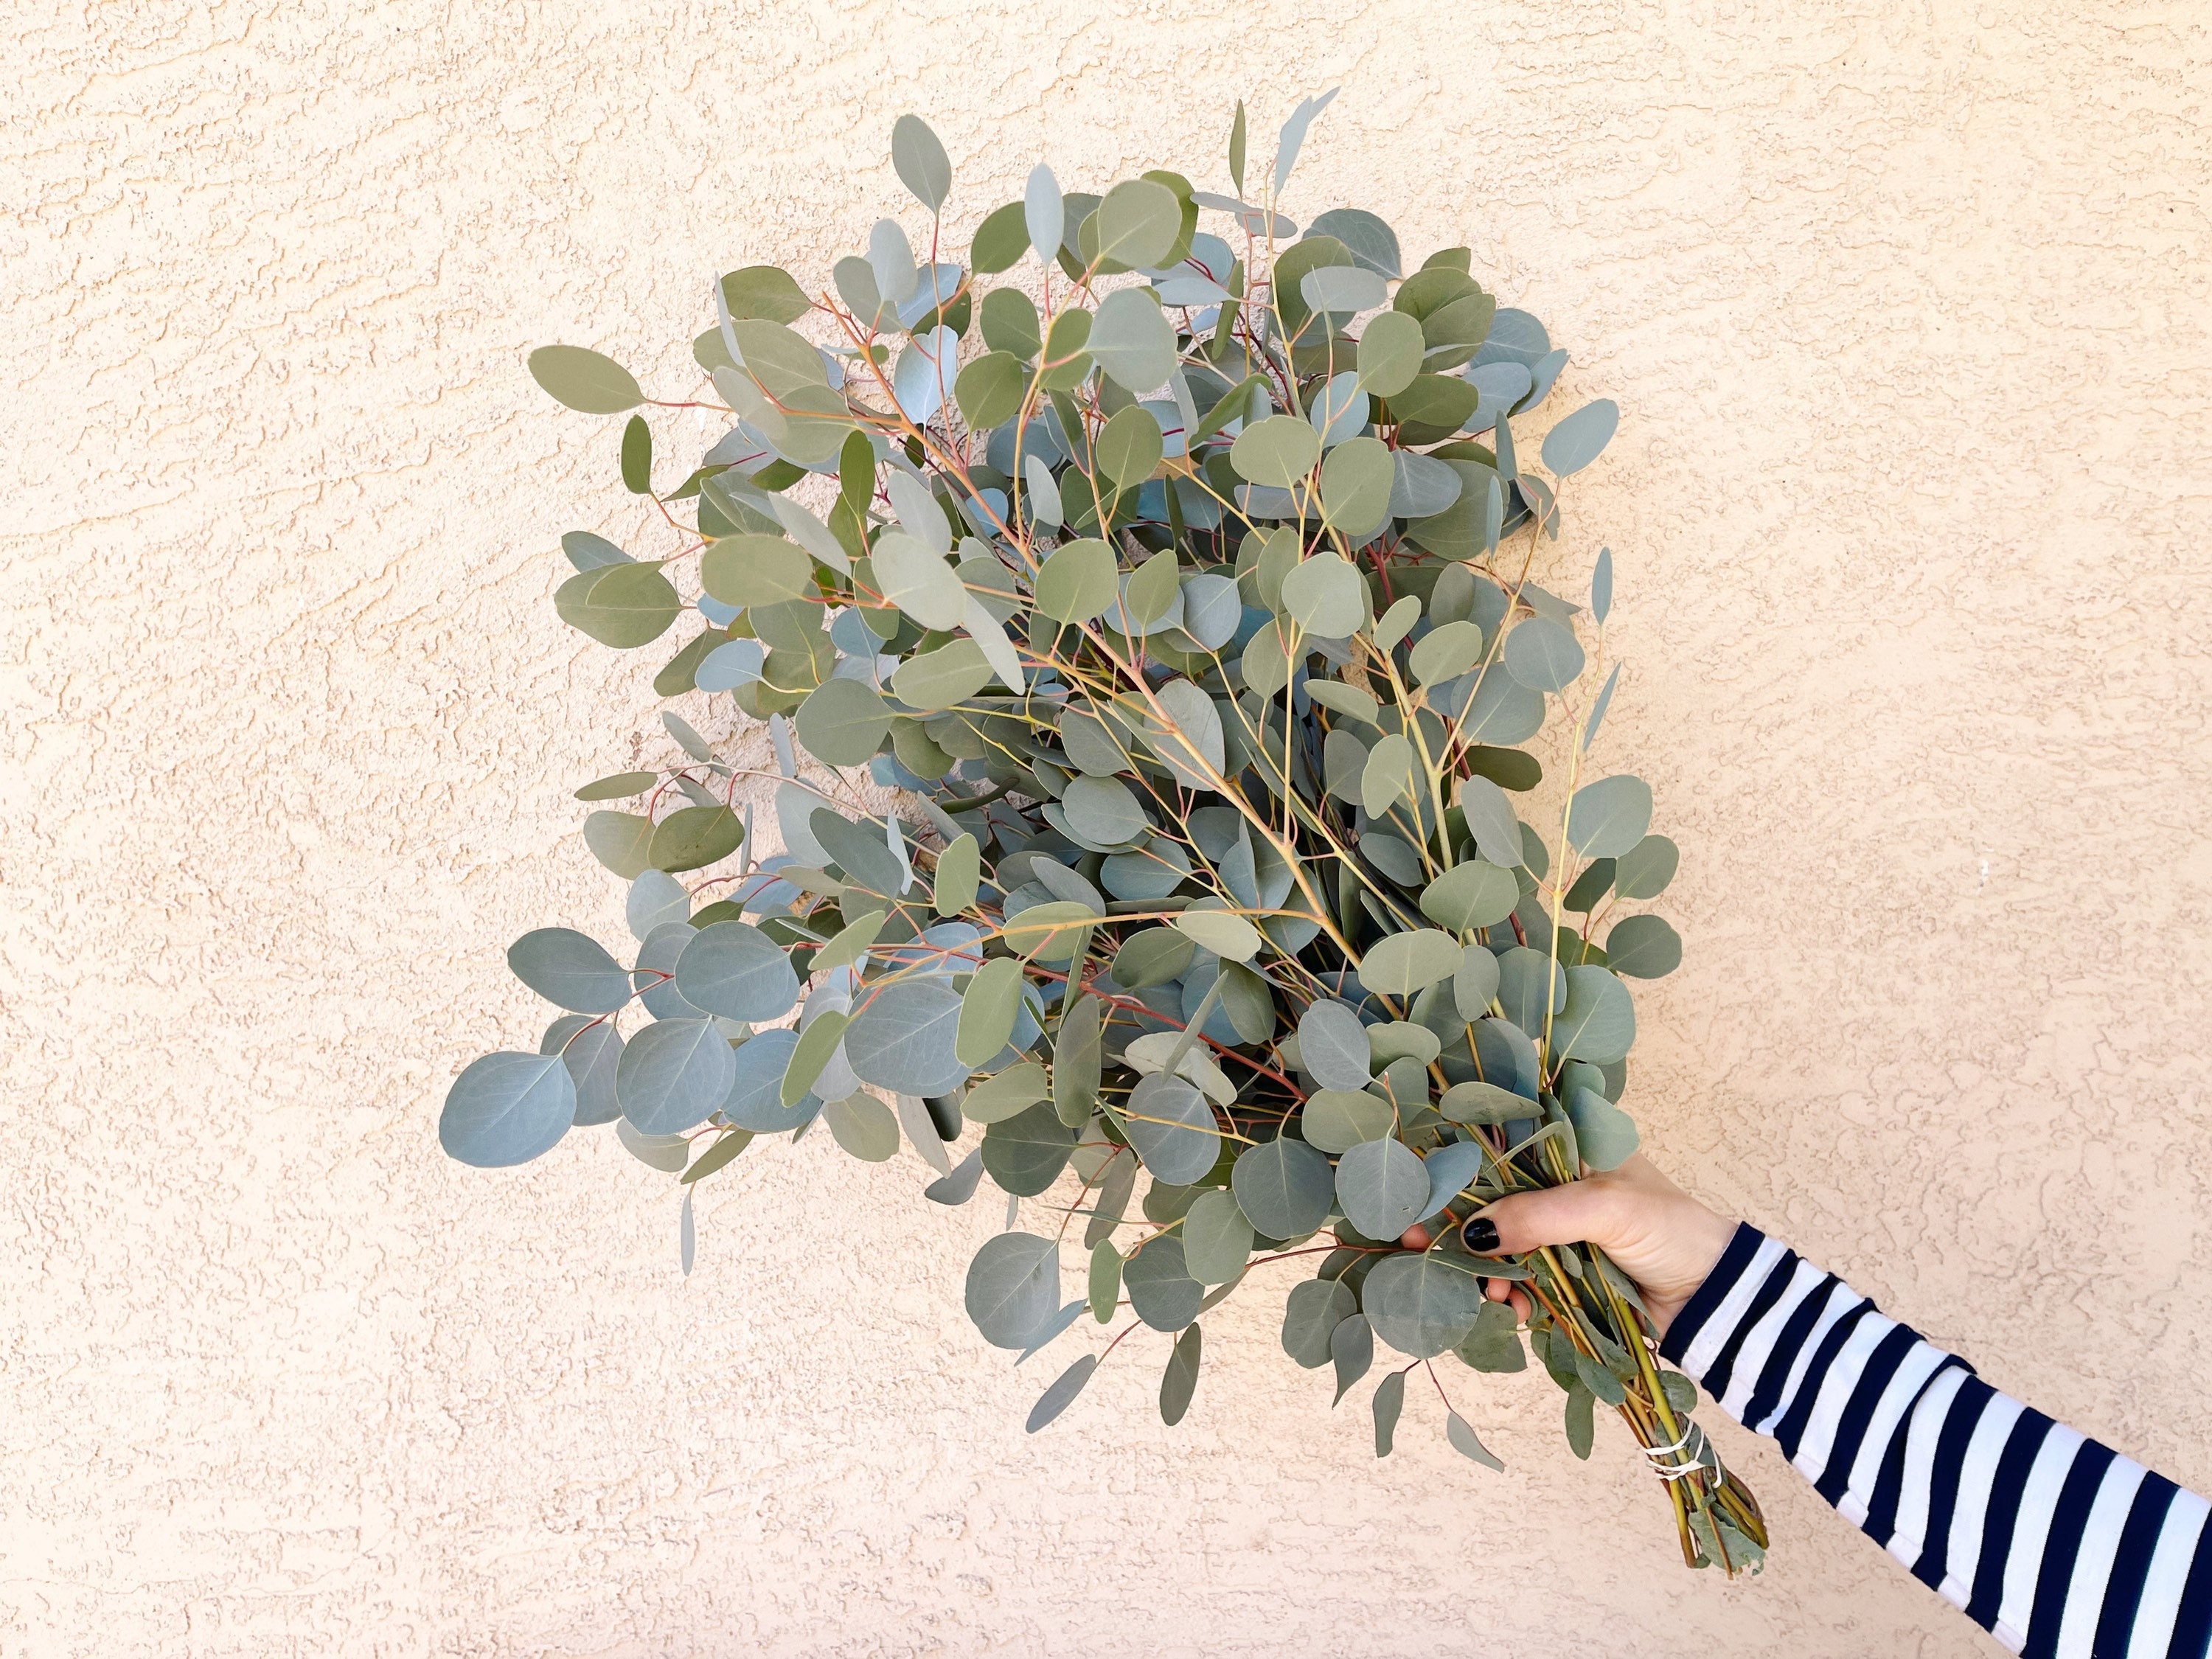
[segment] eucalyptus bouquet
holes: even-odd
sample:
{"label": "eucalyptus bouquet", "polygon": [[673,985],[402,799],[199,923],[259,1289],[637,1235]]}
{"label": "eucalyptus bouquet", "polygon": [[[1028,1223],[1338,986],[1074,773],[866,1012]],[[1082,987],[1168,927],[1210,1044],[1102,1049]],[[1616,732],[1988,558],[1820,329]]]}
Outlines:
{"label": "eucalyptus bouquet", "polygon": [[[1459,246],[1407,270],[1390,227],[1357,207],[1293,223],[1279,207],[1320,97],[1291,116],[1267,173],[1248,189],[1243,106],[1231,131],[1228,196],[1157,170],[1093,194],[1062,191],[1045,166],[954,255],[944,233],[951,165],[919,118],[896,123],[893,164],[928,215],[922,246],[890,218],[812,289],[769,265],[725,276],[692,354],[713,392],[659,403],[605,356],[556,344],[531,356],[538,383],[574,410],[711,410],[727,430],[665,489],[649,422],[630,414],[620,465],[655,557],[572,532],[559,616],[617,649],[692,629],[653,684],[669,699],[706,694],[769,729],[781,854],[756,858],[741,769],[677,712],[661,716],[682,757],[585,786],[586,845],[629,887],[627,963],[580,932],[541,928],[511,947],[513,972],[561,1010],[536,1052],[485,1055],[453,1083],[439,1127],[449,1154],[479,1167],[517,1164],[597,1123],[683,1185],[682,1260],[695,1248],[690,1192],[764,1137],[827,1134],[855,1159],[889,1160],[905,1139],[937,1172],[928,1199],[963,1205],[988,1176],[1006,1196],[1006,1222],[967,1268],[965,1307],[986,1341],[1027,1358],[1091,1316],[1127,1324],[1046,1388],[1028,1426],[1049,1424],[1133,1332],[1171,1333],[1158,1404],[1172,1425],[1194,1396],[1205,1312],[1244,1285],[1284,1298],[1281,1346],[1343,1395],[1392,1352],[1371,1402],[1377,1455],[1389,1453],[1413,1371],[1435,1388],[1451,1445],[1498,1468],[1436,1364],[1512,1372],[1528,1363],[1514,1312],[1484,1282],[1514,1281],[1529,1301],[1528,1344],[1564,1392],[1568,1442],[1587,1457],[1598,1402],[1617,1409],[1663,1481],[1687,1561],[1740,1571],[1762,1558],[1760,1513],[1689,1419],[1695,1387],[1661,1368],[1635,1286],[1596,1249],[1570,1245],[1502,1260],[1464,1252],[1456,1223],[1492,1197],[1613,1167],[1638,1144],[1621,1098],[1636,1018],[1626,981],[1673,969],[1680,942],[1662,918],[1619,912],[1664,890],[1678,858],[1635,776],[1585,776],[1620,669],[1589,696],[1610,602],[1610,553],[1596,554],[1584,608],[1528,579],[1540,542],[1560,537],[1559,484],[1598,457],[1618,418],[1601,400],[1550,426],[1538,471],[1518,458],[1510,421],[1540,404],[1566,360],[1532,315],[1498,308]],[[1556,710],[1557,810],[1528,807],[1544,769],[1527,747]],[[1067,1298],[1061,1273],[1079,1231],[1088,1284]]]}

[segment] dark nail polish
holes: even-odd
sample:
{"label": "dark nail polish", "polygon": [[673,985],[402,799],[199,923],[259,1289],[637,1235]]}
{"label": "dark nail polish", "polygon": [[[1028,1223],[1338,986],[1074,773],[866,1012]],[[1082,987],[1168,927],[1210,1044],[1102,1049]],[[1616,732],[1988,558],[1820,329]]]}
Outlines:
{"label": "dark nail polish", "polygon": [[1499,1235],[1496,1224],[1487,1217],[1475,1216],[1467,1220],[1462,1230],[1462,1240],[1469,1251],[1480,1254],[1496,1250],[1499,1243]]}

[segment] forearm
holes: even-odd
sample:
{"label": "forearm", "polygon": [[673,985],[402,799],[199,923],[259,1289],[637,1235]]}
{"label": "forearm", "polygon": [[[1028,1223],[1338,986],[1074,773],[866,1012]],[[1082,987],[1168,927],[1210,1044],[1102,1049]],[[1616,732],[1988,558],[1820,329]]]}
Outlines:
{"label": "forearm", "polygon": [[2201,1659],[2212,1647],[2212,1546],[2206,1500],[1989,1387],[1968,1364],[1884,1316],[1848,1286],[1746,1224],[1669,1327],[1661,1349],[1735,1419],[1772,1439],[1821,1495],[1919,1577],[2016,1653],[2118,1659]]}

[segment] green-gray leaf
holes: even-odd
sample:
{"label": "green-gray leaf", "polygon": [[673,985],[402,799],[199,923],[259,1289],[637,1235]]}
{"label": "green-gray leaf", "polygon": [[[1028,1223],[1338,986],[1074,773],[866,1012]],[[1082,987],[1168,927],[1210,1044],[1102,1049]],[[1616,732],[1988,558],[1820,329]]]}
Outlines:
{"label": "green-gray leaf", "polygon": [[1405,1372],[1395,1371],[1386,1376],[1378,1386],[1372,1401],[1376,1449],[1377,1458],[1388,1457],[1393,1449],[1395,1428],[1401,1414],[1405,1391]]}
{"label": "green-gray leaf", "polygon": [[1273,416],[1248,426],[1232,445],[1230,462],[1238,475],[1256,485],[1289,489],[1306,478],[1321,457],[1321,438],[1308,422],[1291,415]]}
{"label": "green-gray leaf", "polygon": [[1175,332],[1148,289],[1126,289],[1108,295],[1097,310],[1088,340],[1088,349],[1102,370],[1125,390],[1138,394],[1159,387],[1175,367]]}
{"label": "green-gray leaf", "polygon": [[1535,691],[1554,693],[1561,691],[1581,673],[1586,659],[1582,647],[1569,628],[1551,617],[1539,616],[1524,620],[1507,635],[1501,658],[1507,671],[1520,684]]}
{"label": "green-gray leaf", "polygon": [[1670,838],[1662,835],[1646,835],[1626,852],[1618,854],[1614,879],[1614,891],[1623,900],[1648,900],[1662,894],[1674,877],[1679,865],[1679,848]]}
{"label": "green-gray leaf", "polygon": [[556,612],[563,621],[600,642],[619,649],[635,648],[655,640],[672,624],[682,608],[682,601],[656,562],[631,562],[597,568],[569,578],[555,593]]}
{"label": "green-gray leaf", "polygon": [[1326,1158],[1303,1141],[1282,1137],[1241,1152],[1231,1169],[1231,1189],[1240,1207],[1256,1229],[1269,1237],[1285,1240],[1303,1237],[1319,1227],[1328,1216],[1334,1199],[1334,1176]]}
{"label": "green-gray leaf", "polygon": [[1021,1232],[1007,1232],[988,1240],[972,1261],[965,1280],[965,1310],[986,1340],[995,1346],[1012,1350],[1024,1349],[1031,1334],[1049,1320],[1060,1307],[1058,1249],[1055,1241]]}
{"label": "green-gray leaf", "polygon": [[1162,1380],[1158,1401],[1163,1422],[1170,1427],[1179,1423],[1186,1413],[1194,1395],[1201,1359],[1203,1330],[1194,1322],[1183,1331],[1174,1345]]}
{"label": "green-gray leaf", "polygon": [[1632,1118],[1595,1090],[1582,1087],[1572,1091],[1566,1108],[1576,1129],[1576,1140],[1583,1162],[1593,1169],[1612,1170],[1637,1150],[1641,1139]]}
{"label": "green-gray leaf", "polygon": [[988,1127],[981,1147],[985,1168],[1003,1190],[1019,1197],[1035,1196],[1048,1189],[1065,1167],[1074,1149],[1076,1131],[1062,1122],[1050,1103],[1044,1102]]}
{"label": "green-gray leaf", "polygon": [[1128,1096],[1127,1132],[1129,1143],[1157,1180],[1173,1184],[1189,1184],[1207,1172],[1219,1156],[1220,1141],[1212,1109],[1198,1089],[1179,1077],[1161,1073],[1143,1077]]}
{"label": "green-gray leaf", "polygon": [[1098,258],[1134,269],[1158,267],[1181,239],[1182,206],[1172,190],[1151,179],[1133,179],[1116,184],[1107,192],[1097,209],[1096,225]]}
{"label": "green-gray leaf", "polygon": [[1451,1411],[1448,1416],[1447,1437],[1453,1448],[1468,1458],[1497,1472],[1504,1472],[1505,1465],[1483,1445],[1473,1427],[1455,1411]]}
{"label": "green-gray leaf", "polygon": [[1362,1290],[1363,1304],[1376,1334],[1389,1346],[1413,1358],[1431,1358],[1455,1346],[1471,1329],[1483,1302],[1480,1279],[1432,1254],[1408,1251],[1382,1259],[1370,1273]]}
{"label": "green-gray leaf", "polygon": [[1680,965],[1682,951],[1680,939],[1670,924],[1660,916],[1645,915],[1626,917],[1609,932],[1605,945],[1608,966],[1617,974],[1647,979],[1664,976]]}
{"label": "green-gray leaf", "polygon": [[844,1036],[846,1056],[856,1077],[878,1087],[927,1096],[947,1094],[968,1079],[969,1067],[957,1058],[957,1036],[962,1005],[960,996],[943,982],[917,979],[898,981],[869,989]]}
{"label": "green-gray leaf", "polygon": [[1056,1419],[1079,1395],[1097,1367],[1097,1356],[1087,1353],[1078,1359],[1047,1389],[1029,1413],[1025,1431],[1034,1434]]}
{"label": "green-gray leaf", "polygon": [[935,215],[939,212],[950,189],[952,171],[943,145],[928,125],[917,116],[908,114],[901,116],[894,125],[892,150],[895,171],[911,192]]}
{"label": "green-gray leaf", "polygon": [[1192,1277],[1206,1285],[1224,1284],[1244,1272],[1254,1244],[1254,1228],[1231,1192],[1212,1188],[1200,1195],[1185,1216],[1183,1236],[1187,1269]]}
{"label": "green-gray leaf", "polygon": [[690,1004],[708,1012],[758,1024],[774,1021],[788,1012],[797,1000],[800,982],[786,953],[757,928],[740,921],[726,921],[701,928],[684,946],[674,966],[678,989]]}
{"label": "green-gray leaf", "polygon": [[[1649,784],[1631,775],[1614,775],[1578,788],[1570,805],[1567,825],[1568,842],[1588,858],[1622,857],[1645,838],[1654,803]],[[1616,866],[1615,889],[1630,896],[1621,887],[1621,872]]]}
{"label": "green-gray leaf", "polygon": [[528,358],[529,371],[543,389],[565,406],[580,412],[606,414],[623,413],[643,403],[643,393],[635,379],[617,362],[594,350],[564,345],[552,345],[536,349]]}
{"label": "green-gray leaf", "polygon": [[1461,945],[1452,935],[1431,927],[1389,935],[1370,948],[1358,966],[1359,981],[1370,990],[1393,996],[1407,996],[1455,973],[1461,963]]}
{"label": "green-gray leaf", "polygon": [[1620,410],[1613,399],[1597,399],[1562,419],[1547,434],[1540,448],[1544,463],[1558,477],[1564,478],[1590,465],[1607,447],[1618,428]]}
{"label": "green-gray leaf", "polygon": [[559,1056],[504,1052],[483,1056],[466,1067],[451,1086],[440,1119],[439,1133],[443,1150],[458,1161],[480,1168],[506,1167],[526,1162],[549,1150],[567,1132],[575,1115],[577,1099],[574,1083]]}
{"label": "green-gray leaf", "polygon": [[1356,1301],[1349,1287],[1338,1279],[1315,1279],[1293,1286],[1286,1303],[1280,1340],[1284,1351],[1303,1369],[1315,1370],[1328,1364],[1331,1358],[1331,1338],[1339,1324],[1356,1312]]}
{"label": "green-gray leaf", "polygon": [[1336,1387],[1333,1404],[1339,1403],[1348,1389],[1367,1373],[1373,1361],[1373,1334],[1365,1316],[1354,1312],[1339,1323],[1329,1336],[1330,1358],[1334,1364]]}
{"label": "green-gray leaf", "polygon": [[825,681],[808,695],[793,718],[800,741],[815,757],[830,765],[845,767],[863,765],[877,753],[889,731],[890,712],[881,696],[867,683],[840,676]]}
{"label": "green-gray leaf", "polygon": [[1429,884],[1420,896],[1422,914],[1444,927],[1457,931],[1489,927],[1510,916],[1520,901],[1519,886],[1512,871],[1479,859],[1458,865]]}
{"label": "green-gray leaf", "polygon": [[507,959],[510,969],[525,985],[557,1006],[577,1012],[595,1015],[612,1012],[627,1005],[632,993],[629,974],[594,940],[575,930],[545,927],[525,934],[508,948]]}
{"label": "green-gray leaf", "polygon": [[1527,1358],[1516,1329],[1515,1315],[1508,1304],[1485,1301],[1474,1324],[1456,1349],[1460,1358],[1474,1370],[1495,1373],[1515,1373],[1527,1369]]}
{"label": "green-gray leaf", "polygon": [[1346,1218],[1364,1235],[1379,1240],[1395,1239],[1421,1217],[1429,1196],[1430,1182],[1423,1161],[1401,1141],[1389,1138],[1362,1142],[1343,1153],[1336,1170],[1336,1188],[1339,1203]]}
{"label": "green-gray leaf", "polygon": [[617,1091],[625,1117],[645,1134],[678,1133],[695,1127],[721,1106],[737,1077],[732,1046],[709,1018],[658,1020],[629,1038],[617,1066]]}
{"label": "green-gray leaf", "polygon": [[1187,1273],[1182,1241],[1174,1234],[1160,1234],[1149,1238],[1123,1267],[1123,1281],[1135,1314],[1146,1324],[1160,1330],[1180,1331],[1194,1321],[1205,1296],[1204,1287]]}
{"label": "green-gray leaf", "polygon": [[1568,969],[1566,1004],[1553,1021],[1553,1039],[1556,1053],[1603,1066],[1626,1059],[1634,1040],[1636,1026],[1632,1000],[1626,987],[1608,969],[1593,964]]}

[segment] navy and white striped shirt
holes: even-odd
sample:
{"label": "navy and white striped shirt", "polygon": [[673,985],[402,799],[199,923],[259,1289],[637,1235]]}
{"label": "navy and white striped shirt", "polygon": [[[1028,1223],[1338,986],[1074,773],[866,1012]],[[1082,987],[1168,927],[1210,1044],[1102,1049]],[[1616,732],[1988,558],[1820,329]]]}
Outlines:
{"label": "navy and white striped shirt", "polygon": [[2203,1659],[2212,1649],[2212,1541],[2205,1499],[1991,1388],[1965,1361],[1933,1346],[1841,1282],[1748,1224],[1741,1225],[1711,1273],[1674,1321],[1660,1349],[1737,1421],[1772,1439],[1822,1496],[1919,1578],[2014,1651],[2034,1659]]}

